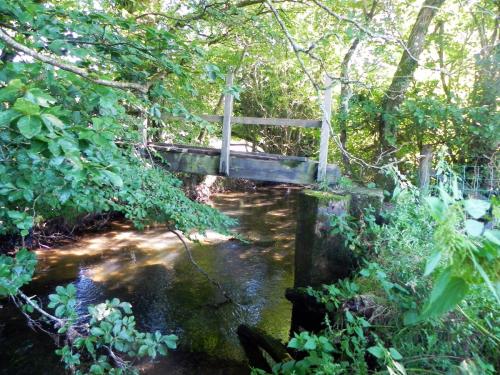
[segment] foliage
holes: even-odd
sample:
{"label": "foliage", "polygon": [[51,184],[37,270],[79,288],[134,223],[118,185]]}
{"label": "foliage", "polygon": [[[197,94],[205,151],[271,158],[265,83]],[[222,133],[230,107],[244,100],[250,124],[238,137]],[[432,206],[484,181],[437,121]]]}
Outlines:
{"label": "foliage", "polygon": [[[461,199],[457,190],[452,197],[441,186],[440,191],[440,197],[428,197],[427,200],[433,217],[437,223],[434,234],[435,252],[428,258],[424,275],[429,275],[433,273],[443,258],[442,267],[428,301],[422,313],[424,317],[443,314],[453,307],[465,297],[471,285],[481,283],[486,285],[499,305],[500,299],[498,289],[498,262],[500,255],[500,230],[485,228],[485,223],[478,220],[485,216],[490,208],[490,202],[476,199]],[[499,220],[497,206],[493,210],[493,225]],[[492,278],[497,284],[493,285]]]}
{"label": "foliage", "polygon": [[[124,361],[121,357],[126,356],[131,358],[148,356],[153,359],[158,355],[166,355],[168,349],[175,349],[177,337],[173,335],[162,335],[158,330],[154,334],[140,332],[135,327],[136,323],[132,313],[131,304],[116,299],[88,307],[89,319],[84,328],[73,333],[75,337],[71,342],[56,351],[69,369],[78,366],[78,373],[102,374],[107,373],[139,373],[129,362]],[[64,326],[60,328],[59,332],[64,333],[78,322],[81,327],[76,308],[76,289],[71,283],[64,287],[58,286],[55,294],[49,295],[50,302],[48,307],[55,309],[55,315],[65,321]],[[115,362],[110,364],[110,357]],[[88,368],[84,365],[90,362]]]}
{"label": "foliage", "polygon": [[[364,251],[365,265],[354,277],[318,289],[308,288],[308,293],[326,308],[325,328],[319,332],[300,332],[288,343],[289,348],[300,351],[299,360],[291,360],[274,366],[273,374],[305,374],[312,373],[345,374],[352,373],[363,374],[384,369],[391,374],[400,374],[426,372],[439,373],[495,373],[500,342],[499,320],[500,306],[497,299],[498,271],[498,246],[497,242],[498,200],[494,197],[491,202],[462,198],[456,187],[455,177],[443,174],[449,170],[446,164],[440,163],[441,182],[436,196],[421,198],[418,191],[404,181],[393,200],[393,208],[383,213],[384,224],[369,223],[374,229],[370,238],[371,246]],[[345,222],[343,226],[337,226],[337,232],[345,233],[348,243],[356,243],[361,224]],[[436,273],[435,281],[430,277]]]}
{"label": "foliage", "polygon": [[[36,325],[49,325],[66,338],[64,346],[57,350],[67,368],[76,373],[135,373],[133,358],[166,355],[168,349],[175,348],[176,336],[139,332],[136,327],[130,304],[113,299],[89,308],[88,316],[77,312],[76,288],[71,284],[57,287],[47,307],[54,310],[52,315],[38,302],[26,296],[20,289],[31,280],[36,264],[35,256],[23,247],[33,235],[33,228],[53,218],[62,218],[67,222],[75,222],[86,213],[120,212],[139,228],[157,222],[185,231],[214,229],[225,233],[233,221],[211,208],[189,200],[183,193],[180,181],[164,170],[158,157],[137,146],[143,122],[160,123],[162,113],[187,113],[171,90],[181,92],[189,88],[181,61],[199,64],[202,53],[172,33],[118,13],[95,11],[76,1],[46,3],[23,1],[1,1],[2,32],[15,36],[15,40],[35,52],[51,58],[41,63],[39,58],[31,59],[1,42],[0,87],[0,236],[20,235],[23,246],[13,257],[0,255],[0,297],[10,297]],[[158,79],[170,75],[169,82]]]}
{"label": "foliage", "polygon": [[19,289],[31,281],[36,265],[36,259],[35,254],[25,249],[21,249],[14,257],[0,255],[0,297],[10,296],[18,304],[24,304],[23,311],[32,316],[39,314],[41,321],[57,329],[57,334],[66,334],[67,340],[65,345],[56,350],[67,368],[78,374],[125,374],[138,373],[131,361],[122,359],[148,356],[153,359],[158,355],[166,355],[168,349],[175,349],[177,337],[173,335],[163,335],[158,331],[153,334],[142,332],[136,329],[136,324],[130,304],[116,299],[88,307],[88,314],[83,315],[77,311],[78,303],[76,295],[76,287],[72,284],[56,287],[55,293],[49,295],[49,302],[47,307],[54,310],[53,316],[45,310],[38,302],[26,296]]}
{"label": "foliage", "polygon": [[[498,140],[496,100],[498,89],[498,4],[485,0],[466,3],[446,2],[427,33],[412,87],[404,92],[402,105],[389,113],[383,113],[386,91],[421,4],[326,0],[320,1],[240,1],[166,2],[51,0],[1,0],[0,13],[0,235],[20,235],[22,248],[33,235],[33,228],[55,217],[74,222],[87,213],[120,212],[140,228],[157,220],[184,231],[213,229],[224,232],[232,221],[208,207],[192,202],[183,195],[179,180],[164,171],[157,155],[144,146],[143,130],[147,127],[149,140],[165,142],[201,142],[220,134],[220,129],[191,114],[217,111],[225,71],[237,67],[237,84],[229,90],[240,98],[235,110],[242,115],[319,118],[320,85],[326,72],[332,77],[338,110],[332,119],[335,135],[343,132],[346,151],[374,163],[382,162],[380,120],[387,119],[397,132],[394,157],[408,161],[402,168],[413,171],[423,144],[447,145],[454,163],[495,163]],[[407,185],[394,191],[394,211],[384,214],[387,224],[376,226],[372,211],[365,214],[362,222],[345,215],[332,223],[335,231],[345,236],[347,246],[368,259],[366,265],[354,282],[344,282],[312,293],[340,318],[337,333],[329,328],[323,334],[301,333],[290,342],[292,348],[307,353],[303,360],[277,367],[276,371],[363,372],[373,359],[393,373],[402,373],[401,364],[417,365],[429,371],[476,367],[488,374],[498,345],[498,199],[484,204],[441,189],[439,195],[426,199],[431,211]],[[93,307],[111,314],[87,324],[89,343],[76,339],[59,351],[70,368],[89,359],[93,364],[81,371],[108,371],[110,353],[106,346],[120,352],[153,355],[174,344],[160,336],[137,333],[124,302],[113,301]],[[320,133],[312,129],[234,128],[237,136],[266,151],[315,156]],[[23,248],[14,257],[0,257],[0,296],[24,300],[26,313],[45,311],[33,301],[24,299],[21,287],[30,281],[37,260]],[[384,328],[364,317],[343,308],[347,301],[369,292],[385,312]],[[71,285],[53,295],[54,318],[79,325],[81,316],[76,316]],[[371,178],[365,163],[353,158],[348,173],[362,179]],[[338,147],[330,147],[330,161],[340,162],[342,156]],[[165,115],[184,116],[189,122],[170,121]],[[118,337],[124,330],[133,340]],[[342,182],[347,188],[351,180],[343,178]]]}

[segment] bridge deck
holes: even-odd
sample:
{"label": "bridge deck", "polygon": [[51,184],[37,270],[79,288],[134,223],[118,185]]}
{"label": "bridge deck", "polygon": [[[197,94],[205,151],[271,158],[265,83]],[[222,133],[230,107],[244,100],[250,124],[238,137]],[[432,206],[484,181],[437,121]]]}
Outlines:
{"label": "bridge deck", "polygon": [[[252,153],[231,151],[228,177],[265,181],[301,184],[313,184],[317,182],[318,168],[318,162],[304,157],[278,155],[262,153]],[[210,175],[220,175],[219,168],[221,151],[217,149],[159,143],[153,143],[149,145],[158,151],[168,163],[171,171]],[[327,165],[327,180],[329,184],[335,184],[340,177],[340,169],[335,165]]]}

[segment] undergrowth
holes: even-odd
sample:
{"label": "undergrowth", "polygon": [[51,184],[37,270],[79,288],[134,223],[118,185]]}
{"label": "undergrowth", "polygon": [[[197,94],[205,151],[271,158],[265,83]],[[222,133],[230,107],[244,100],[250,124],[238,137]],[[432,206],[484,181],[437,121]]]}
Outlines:
{"label": "undergrowth", "polygon": [[[463,198],[457,189],[456,180],[452,177],[438,187],[433,197],[423,197],[409,184],[396,190],[390,210],[382,213],[384,224],[376,224],[372,210],[368,210],[360,221],[347,216],[333,219],[334,234],[343,233],[347,246],[364,257],[364,264],[353,277],[318,289],[309,288],[307,292],[327,308],[324,327],[320,332],[297,332],[287,345],[295,359],[274,365],[273,374],[361,374],[376,373],[403,374],[493,374],[498,372],[500,335],[500,312],[498,299],[499,203],[494,197],[491,202]],[[254,374],[264,374],[262,370],[254,370]]]}

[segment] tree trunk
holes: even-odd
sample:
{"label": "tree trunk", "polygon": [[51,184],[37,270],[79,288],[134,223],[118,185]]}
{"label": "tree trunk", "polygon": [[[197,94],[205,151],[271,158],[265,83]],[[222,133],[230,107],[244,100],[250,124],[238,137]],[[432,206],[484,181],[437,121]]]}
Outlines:
{"label": "tree trunk", "polygon": [[379,127],[379,140],[382,151],[388,151],[394,148],[396,141],[396,125],[392,119],[394,113],[403,100],[413,78],[413,75],[418,65],[418,60],[423,49],[426,36],[428,32],[429,25],[439,9],[445,0],[425,0],[413,26],[404,51],[390,85],[386,93],[386,97],[383,104]]}
{"label": "tree trunk", "polygon": [[[481,47],[481,51],[475,56],[476,60],[475,64],[476,70],[475,79],[473,89],[472,101],[475,106],[486,106],[494,111],[496,107],[496,101],[500,93],[500,73],[498,67],[498,62],[500,58],[500,46],[499,41],[500,37],[499,28],[499,19],[497,18],[494,28],[490,36],[486,35],[486,31],[482,20],[478,19],[476,14],[472,14],[478,32],[480,37]],[[500,4],[498,7],[500,12]]]}

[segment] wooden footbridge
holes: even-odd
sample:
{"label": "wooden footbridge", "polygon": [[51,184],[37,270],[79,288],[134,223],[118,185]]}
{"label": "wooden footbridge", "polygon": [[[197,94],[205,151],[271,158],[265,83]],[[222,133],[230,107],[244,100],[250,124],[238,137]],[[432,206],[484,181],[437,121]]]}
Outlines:
{"label": "wooden footbridge", "polygon": [[[323,115],[322,120],[240,117],[233,117],[233,96],[228,89],[224,97],[224,116],[206,115],[200,116],[204,121],[222,123],[222,145],[220,149],[198,147],[160,143],[148,143],[148,146],[156,149],[169,165],[168,169],[172,171],[209,175],[217,175],[254,180],[300,184],[312,184],[318,182],[336,183],[340,177],[340,169],[335,165],[327,165],[328,147],[330,134],[331,98],[331,83],[327,78],[322,109]],[[230,150],[231,128],[233,124],[271,126],[289,126],[309,128],[317,128],[321,130],[319,160],[315,161],[305,157],[280,155],[250,152],[238,152]],[[227,87],[233,87],[233,75],[229,73],[226,80]],[[186,120],[181,117],[169,117],[169,119],[180,120]]]}

